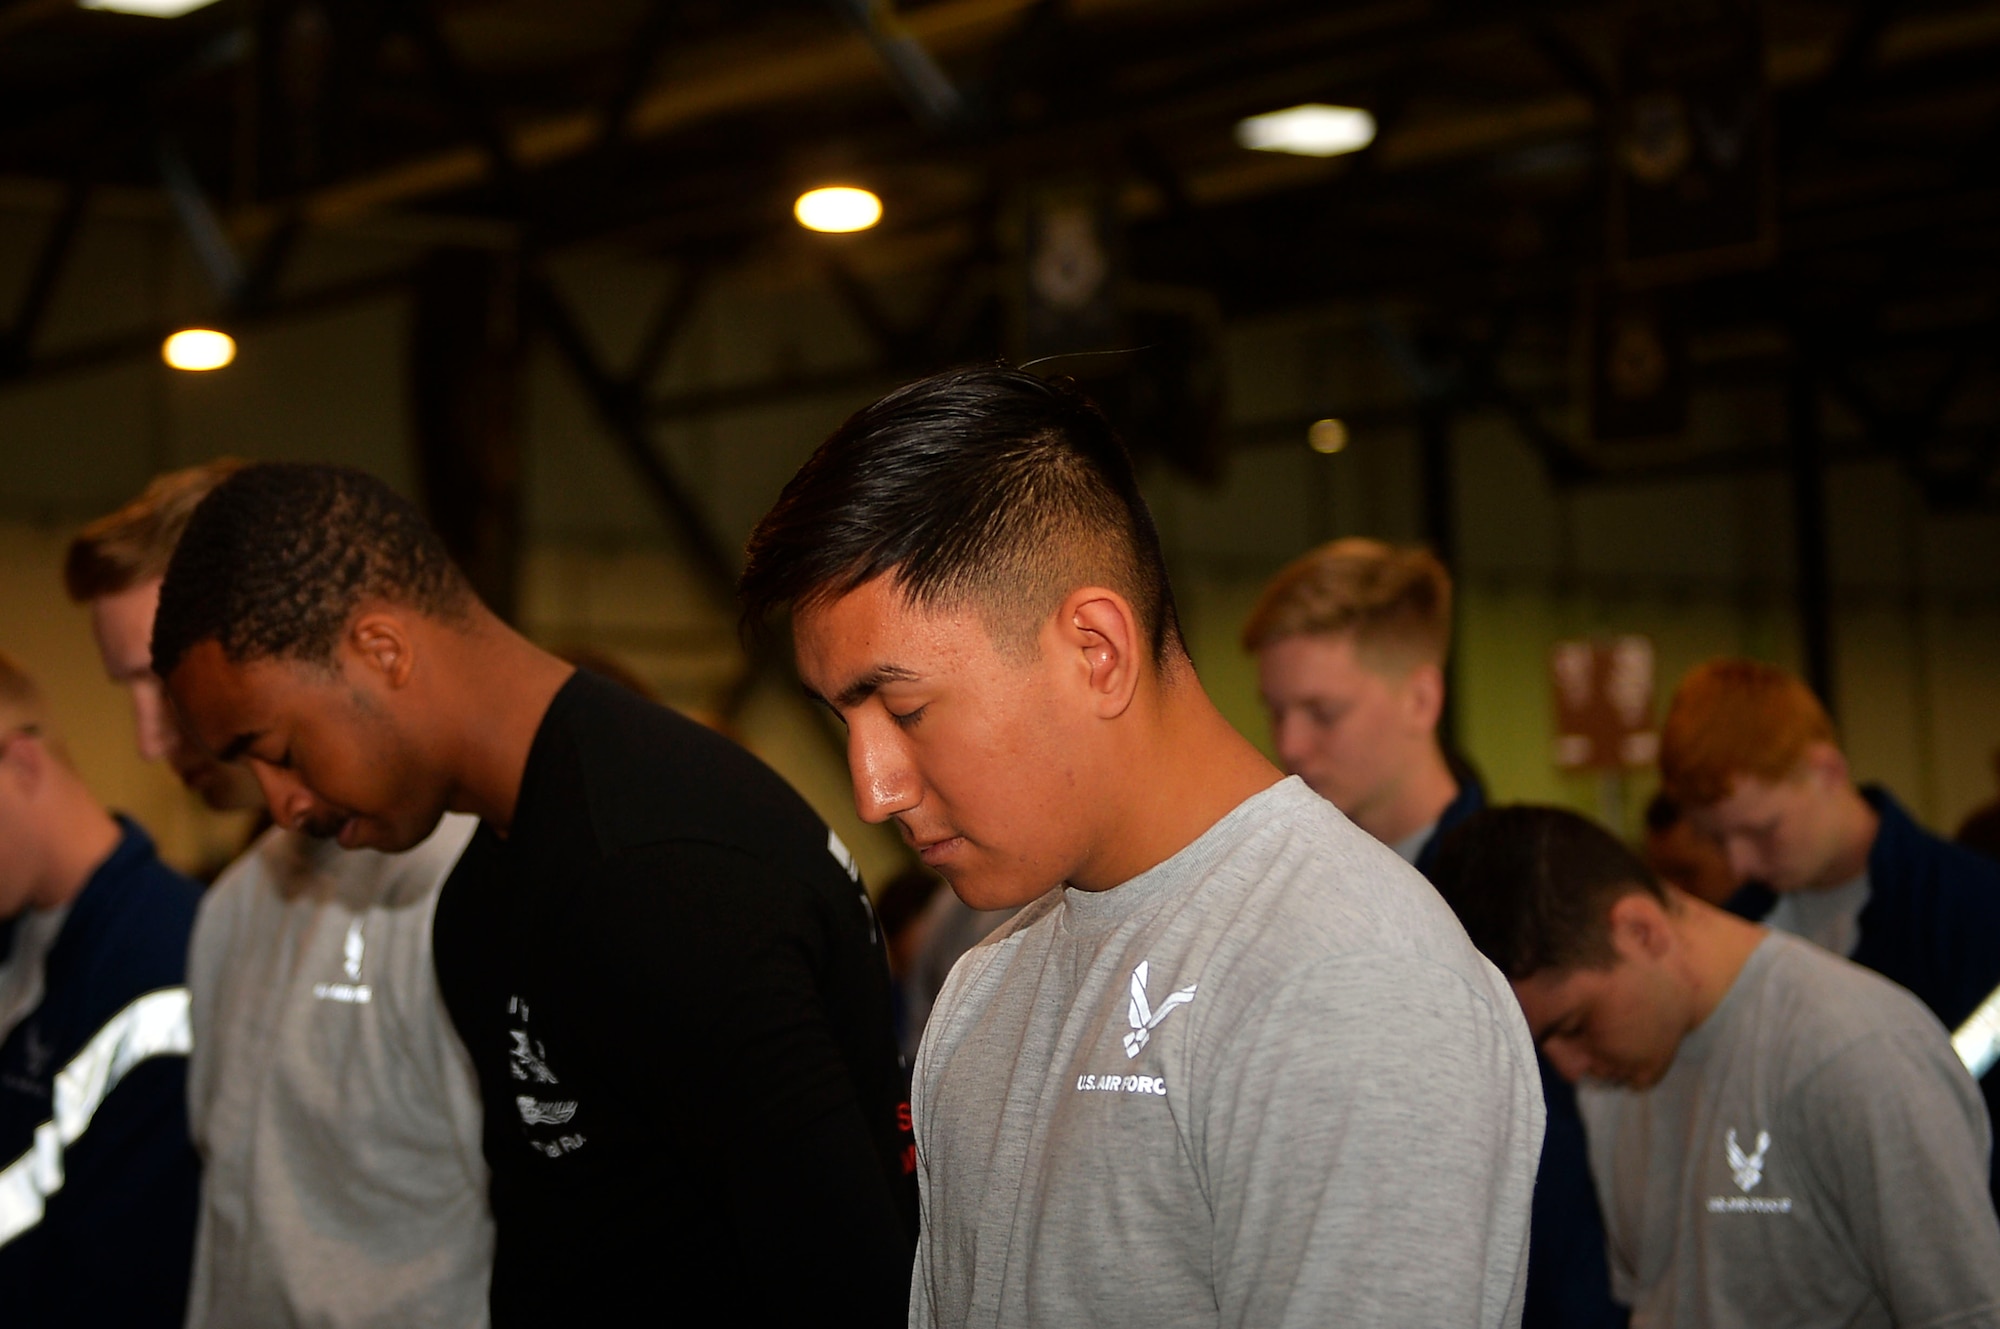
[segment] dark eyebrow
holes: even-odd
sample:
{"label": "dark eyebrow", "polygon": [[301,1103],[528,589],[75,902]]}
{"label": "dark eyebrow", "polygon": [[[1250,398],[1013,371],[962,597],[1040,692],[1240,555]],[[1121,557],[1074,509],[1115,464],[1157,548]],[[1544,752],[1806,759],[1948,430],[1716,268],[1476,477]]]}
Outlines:
{"label": "dark eyebrow", "polygon": [[236,736],[216,754],[216,759],[223,763],[237,762],[260,735],[253,732],[246,732]]}
{"label": "dark eyebrow", "polygon": [[885,683],[916,681],[920,677],[915,671],[892,664],[883,664],[873,668],[835,695],[830,701],[807,688],[807,695],[829,705],[837,712],[849,709],[870,697]]}

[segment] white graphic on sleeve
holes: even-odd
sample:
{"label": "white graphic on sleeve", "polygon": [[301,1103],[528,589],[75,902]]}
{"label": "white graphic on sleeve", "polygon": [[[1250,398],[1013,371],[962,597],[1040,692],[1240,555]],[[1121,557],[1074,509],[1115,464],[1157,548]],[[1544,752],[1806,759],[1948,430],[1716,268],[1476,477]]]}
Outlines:
{"label": "white graphic on sleeve", "polygon": [[[827,850],[856,886],[862,884],[856,861],[852,853],[835,832],[829,829],[827,840]],[[878,942],[879,932],[875,913],[867,891],[864,886],[858,893],[863,911],[869,922],[871,944]]]}
{"label": "white graphic on sleeve", "polygon": [[336,983],[317,983],[312,991],[317,1000],[338,1002],[348,1004],[368,1004],[372,999],[372,989],[361,981],[365,945],[362,920],[356,919],[351,922],[344,939],[342,968],[347,981]]}
{"label": "white graphic on sleeve", "polygon": [[829,853],[852,880],[859,882],[858,868],[852,853],[835,832],[829,829],[827,849]]}
{"label": "white graphic on sleeve", "polygon": [[1123,1043],[1128,1059],[1135,1057],[1149,1042],[1152,1032],[1172,1010],[1191,1001],[1195,995],[1197,984],[1191,984],[1168,995],[1156,1011],[1150,1006],[1147,991],[1149,961],[1141,961],[1131,976],[1128,1015],[1132,1030],[1123,1037]]}
{"label": "white graphic on sleeve", "polygon": [[[560,1082],[549,1064],[547,1050],[541,1041],[533,1038],[525,1027],[530,1022],[529,1003],[517,995],[509,997],[508,1012],[515,1026],[508,1031],[510,1040],[508,1070],[513,1079],[528,1083],[553,1085]],[[575,1116],[580,1105],[574,1100],[544,1100],[529,1094],[517,1094],[514,1100],[524,1128],[567,1125]],[[552,1138],[538,1137],[531,1131],[524,1131],[525,1142],[532,1149],[550,1158],[561,1158],[583,1147],[588,1138],[581,1132],[557,1135]]]}
{"label": "white graphic on sleeve", "polygon": [[1731,1129],[1726,1134],[1726,1155],[1737,1185],[1746,1193],[1756,1188],[1762,1179],[1765,1154],[1772,1142],[1768,1132],[1759,1131],[1755,1153],[1746,1155],[1737,1143],[1735,1130]]}
{"label": "white graphic on sleeve", "polygon": [[510,1072],[515,1079],[550,1084],[558,1083],[558,1079],[545,1061],[545,1048],[537,1041],[533,1041],[525,1030],[511,1030],[510,1034],[513,1044],[510,1054]]}
{"label": "white graphic on sleeve", "polygon": [[578,1104],[574,1101],[544,1101],[525,1095],[517,1095],[515,1101],[523,1122],[530,1125],[559,1125],[567,1123],[575,1114]]}

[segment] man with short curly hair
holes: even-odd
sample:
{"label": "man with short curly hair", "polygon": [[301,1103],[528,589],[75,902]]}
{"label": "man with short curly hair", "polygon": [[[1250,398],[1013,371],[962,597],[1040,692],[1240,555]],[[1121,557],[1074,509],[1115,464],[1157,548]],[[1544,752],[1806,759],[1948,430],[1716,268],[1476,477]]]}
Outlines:
{"label": "man with short curly hair", "polygon": [[371,475],[340,467],[265,464],[232,475],[195,512],[167,570],[154,638],[154,664],[197,738],[220,756],[248,764],[281,825],[313,828],[351,849],[403,850],[430,834],[447,810],[475,814],[482,822],[439,897],[433,943],[437,985],[479,1075],[496,1232],[490,1303],[494,1326],[612,1323],[664,1298],[736,1324],[901,1323],[907,1311],[915,1205],[902,1077],[891,1032],[887,967],[873,914],[845,846],[773,771],[723,737],[536,647],[480,603],[413,506]]}
{"label": "man with short curly hair", "polygon": [[[201,904],[188,961],[195,1043],[189,1062],[189,1120],[205,1165],[187,1329],[307,1322],[335,1329],[395,1323],[473,1329],[485,1324],[493,1244],[477,1085],[437,990],[429,939],[439,888],[471,834],[471,820],[459,816],[408,853],[347,852],[305,828],[272,827],[222,873]],[[84,527],[71,544],[64,575],[71,597],[88,605],[106,670],[131,695],[141,756],[168,762],[189,788],[219,809],[264,805],[257,781],[241,764],[222,762],[180,726],[152,668],[150,648],[163,577],[196,506],[245,463],[225,459],[158,476],[130,503]]]}

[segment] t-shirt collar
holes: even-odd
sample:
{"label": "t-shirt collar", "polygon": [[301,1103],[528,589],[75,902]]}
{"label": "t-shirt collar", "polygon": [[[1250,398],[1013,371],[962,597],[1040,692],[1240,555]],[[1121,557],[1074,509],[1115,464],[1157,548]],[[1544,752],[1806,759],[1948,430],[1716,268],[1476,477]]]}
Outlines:
{"label": "t-shirt collar", "polygon": [[1065,924],[1075,930],[1086,932],[1106,930],[1139,913],[1187,883],[1202,878],[1237,845],[1255,824],[1318,798],[1299,777],[1291,776],[1249,797],[1171,857],[1123,883],[1101,891],[1086,891],[1064,886]]}

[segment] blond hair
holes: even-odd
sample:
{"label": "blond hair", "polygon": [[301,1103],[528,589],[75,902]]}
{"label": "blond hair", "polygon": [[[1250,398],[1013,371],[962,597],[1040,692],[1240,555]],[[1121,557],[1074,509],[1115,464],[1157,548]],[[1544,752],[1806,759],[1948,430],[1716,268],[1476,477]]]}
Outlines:
{"label": "blond hair", "polygon": [[120,593],[163,576],[173,552],[196,507],[215,487],[248,463],[234,458],[220,458],[200,465],[159,475],[134,499],[117,510],[88,524],[72,541],[65,560],[64,579],[68,595],[78,604]]}
{"label": "blond hair", "polygon": [[1353,537],[1320,546],[1286,566],[1264,588],[1243,629],[1244,649],[1254,652],[1285,638],[1304,635],[1352,636],[1357,654],[1372,664],[1404,670],[1425,663],[1442,666],[1450,646],[1452,585],[1449,573],[1428,548],[1392,546],[1377,540]]}

